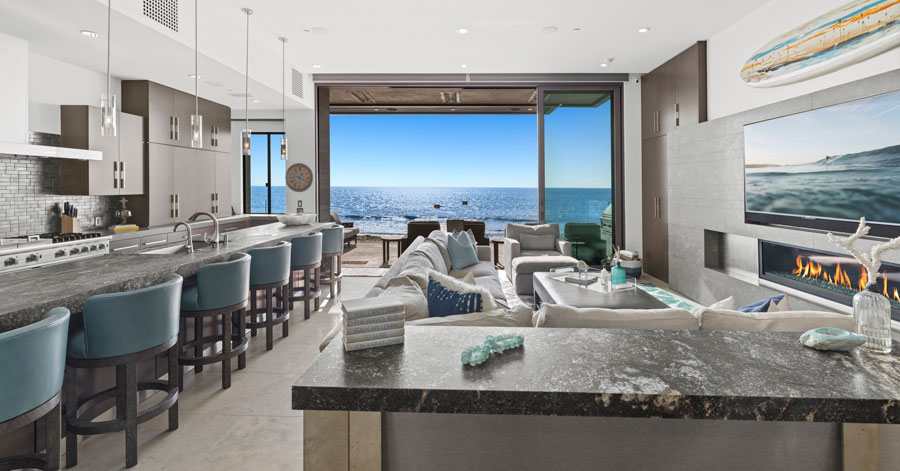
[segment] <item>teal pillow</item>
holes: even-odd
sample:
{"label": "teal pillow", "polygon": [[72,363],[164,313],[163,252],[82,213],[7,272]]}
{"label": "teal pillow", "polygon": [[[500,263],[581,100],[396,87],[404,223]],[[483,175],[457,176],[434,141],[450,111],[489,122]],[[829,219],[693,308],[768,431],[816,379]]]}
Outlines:
{"label": "teal pillow", "polygon": [[470,239],[466,232],[460,232],[458,235],[448,234],[448,249],[451,261],[451,269],[458,270],[477,264],[478,260],[477,253],[474,244]]}

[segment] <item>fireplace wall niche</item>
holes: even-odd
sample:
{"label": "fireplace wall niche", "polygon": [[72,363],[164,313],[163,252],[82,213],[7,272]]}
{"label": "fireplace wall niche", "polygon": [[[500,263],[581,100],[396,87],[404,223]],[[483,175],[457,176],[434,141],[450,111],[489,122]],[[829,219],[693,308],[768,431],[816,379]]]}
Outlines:
{"label": "fireplace wall niche", "polygon": [[[862,290],[867,282],[866,270],[854,259],[848,255],[821,251],[763,240],[759,240],[759,277],[786,286],[845,305],[852,306],[852,296]],[[892,319],[900,321],[900,265],[882,262],[878,279],[878,291],[887,297],[891,301]]]}

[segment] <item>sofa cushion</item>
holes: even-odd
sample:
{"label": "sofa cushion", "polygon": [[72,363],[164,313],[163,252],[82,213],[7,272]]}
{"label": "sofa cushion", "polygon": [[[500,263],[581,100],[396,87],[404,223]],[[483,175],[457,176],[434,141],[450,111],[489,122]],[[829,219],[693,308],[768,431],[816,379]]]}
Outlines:
{"label": "sofa cushion", "polygon": [[436,230],[431,232],[427,238],[427,240],[434,242],[437,246],[444,260],[444,264],[449,267],[451,266],[451,259],[448,247],[448,234],[440,230]]}
{"label": "sofa cushion", "polygon": [[483,276],[474,278],[474,284],[479,287],[489,292],[493,296],[495,304],[500,304],[502,300],[504,305],[505,305],[506,296],[503,290],[500,280],[498,276]]}
{"label": "sofa cushion", "polygon": [[430,271],[426,293],[428,304],[429,317],[441,317],[449,315],[470,313],[495,309],[492,295],[488,291],[473,284],[467,284],[462,281],[434,271]]}
{"label": "sofa cushion", "polygon": [[391,279],[399,275],[405,265],[408,258],[411,254],[420,244],[424,242],[425,238],[419,236],[411,242],[409,248],[401,254],[399,258],[391,266],[383,276],[377,281],[375,287],[384,288]]}
{"label": "sofa cushion", "polygon": [[404,305],[405,311],[405,320],[412,320],[429,317],[428,302],[418,283],[406,276],[400,276],[391,280],[380,296],[392,296],[397,298]]}
{"label": "sofa cushion", "polygon": [[520,236],[520,243],[522,251],[535,250],[555,250],[557,238],[552,234],[532,234],[522,233]]}
{"label": "sofa cushion", "polygon": [[353,237],[358,235],[360,230],[361,229],[357,227],[345,228],[347,227],[343,228],[343,236],[345,240]]}
{"label": "sofa cushion", "polygon": [[409,325],[457,326],[489,326],[512,327],[527,327],[531,326],[532,310],[525,306],[518,306],[511,309],[497,309],[488,311],[442,317],[432,317],[425,319],[421,319],[409,322]]}
{"label": "sofa cushion", "polygon": [[[413,252],[410,256],[411,257],[417,254],[420,254],[428,259],[431,263],[433,269],[443,274],[447,274],[449,271],[449,266],[445,264],[443,256],[437,244],[431,240],[425,239]],[[410,259],[406,262],[409,263]]]}
{"label": "sofa cushion", "polygon": [[642,329],[682,330],[698,330],[700,326],[698,320],[690,311],[683,309],[629,309],[577,308],[569,306],[544,303],[539,311],[534,314],[533,323],[535,327],[582,328],[619,328]]}
{"label": "sofa cushion", "polygon": [[540,235],[549,234],[553,235],[554,239],[559,239],[559,228],[558,224],[529,225],[515,224],[508,224],[505,230],[505,237],[512,238],[521,242],[520,235],[523,234]]}
{"label": "sofa cushion", "polygon": [[520,256],[538,257],[539,256],[558,256],[563,255],[559,251],[553,250],[520,250]]}
{"label": "sofa cushion", "polygon": [[517,275],[526,274],[530,274],[538,272],[548,272],[553,268],[569,267],[577,265],[577,260],[571,257],[560,255],[554,255],[552,256],[546,255],[544,256],[520,256],[512,261],[513,269]]}
{"label": "sofa cushion", "polygon": [[856,327],[853,317],[849,315],[835,313],[814,311],[799,311],[746,313],[730,310],[717,310],[706,308],[694,311],[699,317],[701,330],[738,331],[769,332],[794,332],[801,333],[811,329],[822,327],[835,327],[855,332]]}
{"label": "sofa cushion", "polygon": [[448,238],[448,248],[451,260],[451,268],[454,270],[459,270],[478,264],[478,256],[475,247],[474,241],[470,239],[469,234],[462,232],[457,235],[450,235]]}
{"label": "sofa cushion", "polygon": [[474,265],[458,270],[451,270],[449,275],[455,278],[461,278],[469,274],[473,274],[476,278],[492,276],[497,276],[497,270],[492,262],[487,261],[483,261]]}

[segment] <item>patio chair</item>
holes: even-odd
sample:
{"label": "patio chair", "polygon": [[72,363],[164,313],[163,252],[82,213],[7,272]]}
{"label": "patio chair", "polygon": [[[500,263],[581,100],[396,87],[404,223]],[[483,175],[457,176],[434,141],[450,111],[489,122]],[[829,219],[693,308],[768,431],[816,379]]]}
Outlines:
{"label": "patio chair", "polygon": [[339,224],[344,227],[343,232],[343,241],[345,245],[349,246],[351,241],[357,246],[357,238],[360,230],[358,227],[354,227],[354,223],[350,222],[342,222],[340,216],[334,212],[330,212],[331,220],[333,222]]}
{"label": "patio chair", "polygon": [[476,238],[476,245],[489,245],[489,241],[485,234],[486,230],[485,222],[473,220],[447,219],[447,231],[451,233],[458,231],[463,232],[471,229]]}
{"label": "patio chair", "polygon": [[418,236],[427,237],[433,231],[440,231],[441,227],[439,221],[409,221],[407,225],[407,233],[404,239],[401,240],[401,248],[404,252]]}

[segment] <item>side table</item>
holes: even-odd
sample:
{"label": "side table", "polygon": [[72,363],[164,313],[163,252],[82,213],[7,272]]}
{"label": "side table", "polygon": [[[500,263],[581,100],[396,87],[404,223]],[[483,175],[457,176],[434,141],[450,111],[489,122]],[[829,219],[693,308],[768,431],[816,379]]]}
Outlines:
{"label": "side table", "polygon": [[489,239],[492,246],[494,263],[496,268],[504,268],[503,265],[500,261],[499,254],[499,247],[504,241],[504,237],[497,237]]}
{"label": "side table", "polygon": [[397,253],[398,259],[401,254],[401,241],[406,237],[403,235],[381,235],[383,254],[383,265],[388,265],[390,256],[389,257],[390,245],[393,241],[397,243]]}

